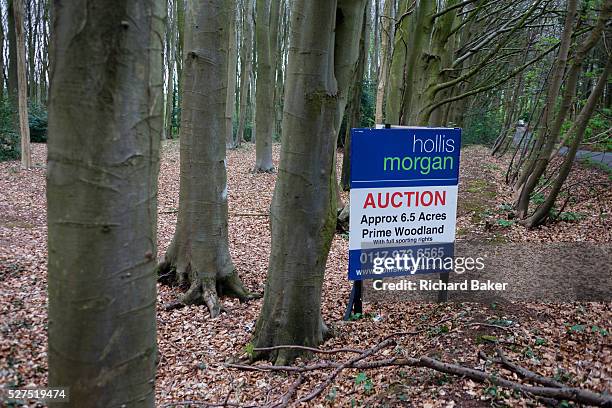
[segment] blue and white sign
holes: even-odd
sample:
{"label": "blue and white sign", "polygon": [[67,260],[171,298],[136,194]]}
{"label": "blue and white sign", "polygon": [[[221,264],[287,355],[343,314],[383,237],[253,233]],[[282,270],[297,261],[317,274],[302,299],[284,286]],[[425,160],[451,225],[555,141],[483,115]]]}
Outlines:
{"label": "blue and white sign", "polygon": [[[443,259],[453,255],[455,235],[461,132],[460,128],[418,128],[408,127],[387,129],[351,129],[351,184],[350,199],[349,280],[375,279],[417,273],[443,272],[448,270],[442,263]],[[381,268],[380,262],[400,256],[406,261],[405,267],[389,264]]]}

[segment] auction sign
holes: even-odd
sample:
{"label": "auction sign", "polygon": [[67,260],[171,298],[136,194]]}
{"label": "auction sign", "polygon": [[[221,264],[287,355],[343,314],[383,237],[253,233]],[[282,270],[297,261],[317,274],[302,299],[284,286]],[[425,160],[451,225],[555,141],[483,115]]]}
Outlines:
{"label": "auction sign", "polygon": [[447,272],[453,267],[445,267],[444,259],[450,259],[454,254],[461,132],[460,128],[428,128],[404,127],[387,129],[351,129],[351,173],[349,243],[349,280],[377,279],[387,276],[396,276],[422,273]]}

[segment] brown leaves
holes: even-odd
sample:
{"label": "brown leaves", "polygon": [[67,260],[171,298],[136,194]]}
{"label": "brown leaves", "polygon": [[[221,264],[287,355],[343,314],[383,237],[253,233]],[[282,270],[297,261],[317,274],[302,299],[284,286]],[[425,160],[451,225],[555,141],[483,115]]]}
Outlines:
{"label": "brown leaves", "polygon": [[[380,354],[386,358],[427,354],[449,361],[482,369],[484,363],[478,356],[479,350],[493,356],[495,347],[502,346],[509,359],[537,373],[600,392],[612,389],[612,359],[608,332],[612,330],[611,305],[590,303],[561,305],[523,304],[502,305],[398,303],[366,304],[364,311],[370,316],[354,322],[341,321],[350,290],[347,274],[348,241],[337,235],[332,243],[323,290],[323,317],[338,333],[321,347],[327,349],[372,347],[385,335],[448,318],[447,327],[398,338],[398,345]],[[20,171],[18,162],[0,163],[0,384],[46,385],[46,227],[44,166],[46,146],[33,144],[33,155],[38,167],[26,172]],[[224,366],[227,361],[244,353],[262,304],[261,299],[245,304],[223,297],[222,302],[230,312],[212,320],[204,307],[190,306],[167,312],[160,306],[175,300],[181,291],[177,288],[159,287],[158,340],[160,355],[156,387],[158,406],[186,399],[222,403],[231,391],[228,402],[245,404],[278,402],[298,377],[266,372],[237,372]],[[527,399],[502,390],[493,391],[481,384],[436,374],[421,367],[371,369],[365,372],[373,387],[369,390],[356,380],[360,370],[344,369],[322,394],[304,406],[348,406],[353,402],[396,405],[409,399],[414,406],[450,407],[470,406],[497,400],[511,406],[525,406]],[[483,232],[484,218],[473,216],[508,201],[511,193],[494,166],[504,169],[504,159],[492,159],[484,148],[472,147],[463,152],[460,206],[480,202],[468,198],[479,196],[478,189],[490,190],[488,206],[460,208],[458,224],[471,237],[491,238],[500,233],[508,241],[611,240],[609,220],[599,215],[611,211],[610,191],[567,208],[587,215],[577,222],[563,222],[538,230],[528,231],[515,225],[505,229],[495,223],[489,232]],[[247,216],[236,214],[268,213],[276,174],[251,173],[255,158],[254,146],[246,143],[243,148],[228,152],[229,229],[232,258],[243,281],[251,291],[264,291],[270,245],[269,217]],[[159,182],[158,257],[163,255],[174,234],[179,187],[178,141],[164,142]],[[294,399],[302,398],[325,378],[326,372],[315,371],[305,374]],[[506,330],[485,326],[465,326],[471,323],[490,322],[502,319],[516,322]],[[606,177],[590,169],[578,168],[572,177],[601,178]],[[503,345],[481,340],[482,336],[503,340]],[[279,146],[274,145],[275,167],[278,167]],[[338,354],[338,362],[351,358],[351,353]],[[485,185],[472,182],[484,178],[492,183]],[[316,355],[311,365],[321,360]],[[513,373],[502,371],[511,379]]]}

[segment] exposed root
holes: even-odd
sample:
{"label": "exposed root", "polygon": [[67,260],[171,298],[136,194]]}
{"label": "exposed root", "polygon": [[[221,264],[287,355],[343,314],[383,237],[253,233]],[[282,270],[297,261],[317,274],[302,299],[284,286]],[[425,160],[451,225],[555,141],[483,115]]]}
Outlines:
{"label": "exposed root", "polygon": [[[296,358],[301,357],[309,358],[319,349],[315,348],[332,336],[332,332],[323,321],[322,317],[320,320],[321,327],[319,331],[319,335],[313,335],[303,339],[301,347],[289,347],[283,346],[284,343],[282,339],[275,339],[268,336],[266,340],[258,339],[256,333],[254,337],[254,344],[256,345],[249,359],[250,363],[260,360],[267,360],[278,366],[286,366],[291,364]],[[269,347],[256,347],[260,344],[273,344]],[[254,331],[257,333],[257,329]]]}
{"label": "exposed root", "polygon": [[273,167],[269,169],[265,169],[257,168],[257,167],[252,170],[252,173],[265,173],[272,174],[276,173],[276,169]]}
{"label": "exposed root", "polygon": [[254,299],[258,299],[262,297],[262,294],[248,291],[240,279],[235,269],[233,272],[226,276],[222,278],[217,278],[217,292],[220,296],[226,294],[226,295],[238,298],[242,302],[247,302]]}
{"label": "exposed root", "polygon": [[220,302],[219,297],[225,295],[238,298],[242,302],[247,302],[253,299],[259,298],[263,295],[248,291],[240,279],[235,270],[224,276],[210,277],[204,276],[196,271],[192,271],[190,265],[186,268],[177,268],[174,262],[169,261],[166,259],[158,265],[157,269],[158,281],[164,284],[172,286],[178,286],[187,290],[179,298],[178,302],[172,302],[164,306],[165,310],[174,310],[186,305],[205,305],[213,318],[217,317],[223,312],[227,311]]}

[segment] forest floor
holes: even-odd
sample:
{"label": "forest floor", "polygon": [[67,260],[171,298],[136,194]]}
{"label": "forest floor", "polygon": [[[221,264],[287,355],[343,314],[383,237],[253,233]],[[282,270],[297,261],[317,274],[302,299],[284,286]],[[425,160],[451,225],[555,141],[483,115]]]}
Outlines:
{"label": "forest floor", "polygon": [[[451,303],[393,302],[365,303],[362,318],[348,322],[341,321],[351,287],[347,277],[348,241],[339,233],[334,239],[329,257],[323,292],[323,318],[334,328],[335,336],[320,347],[327,349],[346,347],[368,349],[393,332],[420,329],[417,334],[397,336],[395,348],[385,348],[374,357],[386,358],[394,354],[416,357],[426,355],[518,380],[516,375],[483,359],[483,353],[492,357],[499,346],[511,361],[567,384],[602,392],[612,392],[612,305],[592,302],[548,304],[539,302]],[[17,162],[0,163],[0,385],[46,385],[46,258],[45,145],[33,145],[35,169],[21,172]],[[229,312],[211,320],[205,307],[192,306],[165,312],[163,305],[177,299],[178,289],[159,286],[158,319],[158,340],[160,355],[156,387],[158,407],[188,406],[180,401],[253,405],[277,402],[296,380],[297,374],[243,371],[228,367],[226,363],[235,356],[244,354],[263,301],[257,300],[244,305],[233,299],[222,299]],[[503,180],[508,158],[491,158],[485,147],[471,146],[462,151],[458,221],[458,242],[482,241],[495,245],[510,243],[585,242],[608,244],[612,241],[612,190],[609,175],[601,169],[577,165],[571,176],[573,201],[564,210],[573,221],[559,222],[529,232],[514,222],[506,204],[511,201],[511,193]],[[395,406],[442,407],[537,406],[545,402],[506,389],[440,373],[426,368],[398,367],[371,370],[345,369],[316,399],[301,406]],[[263,292],[269,256],[270,234],[267,215],[276,175],[251,173],[255,152],[251,144],[228,153],[229,213],[230,245],[234,262],[245,284],[253,291]],[[179,149],[176,140],[164,143],[159,185],[159,256],[163,255],[173,235],[178,205]],[[296,395],[300,398],[320,384],[331,370],[319,370],[306,373]],[[315,356],[309,363],[324,359],[343,362],[354,355],[347,352]],[[274,147],[275,164],[278,165],[279,147]],[[610,275],[609,263],[602,273]]]}

